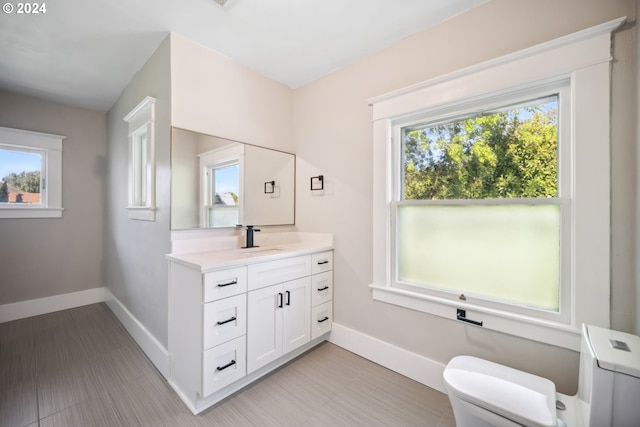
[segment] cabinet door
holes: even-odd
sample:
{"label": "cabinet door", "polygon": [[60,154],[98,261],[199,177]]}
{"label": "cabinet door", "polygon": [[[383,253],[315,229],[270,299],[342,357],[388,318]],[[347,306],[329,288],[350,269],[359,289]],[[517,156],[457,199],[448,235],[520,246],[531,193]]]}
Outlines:
{"label": "cabinet door", "polygon": [[281,284],[248,292],[248,301],[247,350],[247,373],[252,372],[276,359],[282,355],[282,306],[285,302]]}
{"label": "cabinet door", "polygon": [[311,281],[309,276],[289,282],[283,284],[284,295],[283,314],[283,354],[293,350],[309,342],[310,338]]}

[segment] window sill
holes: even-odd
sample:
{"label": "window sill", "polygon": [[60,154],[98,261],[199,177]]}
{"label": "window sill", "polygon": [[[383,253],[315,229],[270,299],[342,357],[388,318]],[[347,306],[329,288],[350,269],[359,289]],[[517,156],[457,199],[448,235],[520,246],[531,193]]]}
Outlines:
{"label": "window sill", "polygon": [[155,221],[155,214],[157,209],[154,207],[127,207],[128,213],[128,217],[134,220]]}
{"label": "window sill", "polygon": [[18,219],[41,218],[61,218],[63,209],[61,208],[0,208],[0,219]]}
{"label": "window sill", "polygon": [[[372,296],[374,300],[391,304],[438,316],[456,321],[456,308],[467,310],[467,317],[473,320],[482,321],[484,328],[576,351],[580,351],[580,327],[551,322],[462,302],[451,301],[431,296],[378,284],[371,284]],[[473,327],[481,327],[468,324],[464,324]]]}

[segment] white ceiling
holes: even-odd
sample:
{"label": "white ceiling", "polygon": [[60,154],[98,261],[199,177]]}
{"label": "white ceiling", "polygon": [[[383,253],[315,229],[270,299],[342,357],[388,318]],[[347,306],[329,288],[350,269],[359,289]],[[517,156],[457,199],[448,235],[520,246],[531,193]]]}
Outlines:
{"label": "white ceiling", "polygon": [[[297,88],[411,35],[487,1],[481,0],[229,0],[223,8],[211,0],[39,0],[46,5],[46,14],[0,13],[0,89],[72,105],[103,111],[108,110],[135,73],[146,61],[170,31],[177,32],[291,88]],[[15,4],[19,1],[3,0]]]}

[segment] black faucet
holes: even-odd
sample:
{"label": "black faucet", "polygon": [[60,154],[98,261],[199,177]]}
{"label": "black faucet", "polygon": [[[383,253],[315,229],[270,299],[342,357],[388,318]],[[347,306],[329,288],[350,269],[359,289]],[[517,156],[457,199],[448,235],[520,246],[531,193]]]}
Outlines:
{"label": "black faucet", "polygon": [[255,229],[253,225],[248,225],[246,228],[246,246],[242,247],[243,248],[248,248],[259,247],[256,245],[254,245],[254,232],[258,232],[261,230],[259,229]]}

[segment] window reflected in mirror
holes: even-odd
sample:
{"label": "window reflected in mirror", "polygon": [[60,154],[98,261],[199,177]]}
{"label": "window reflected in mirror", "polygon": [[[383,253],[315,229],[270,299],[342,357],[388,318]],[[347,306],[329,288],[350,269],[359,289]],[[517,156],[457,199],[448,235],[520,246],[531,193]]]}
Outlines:
{"label": "window reflected in mirror", "polygon": [[[181,129],[172,128],[171,176],[171,229],[176,230],[234,227],[238,225],[294,225],[295,171],[295,158],[293,154]],[[265,182],[274,182],[272,192],[264,192]]]}

